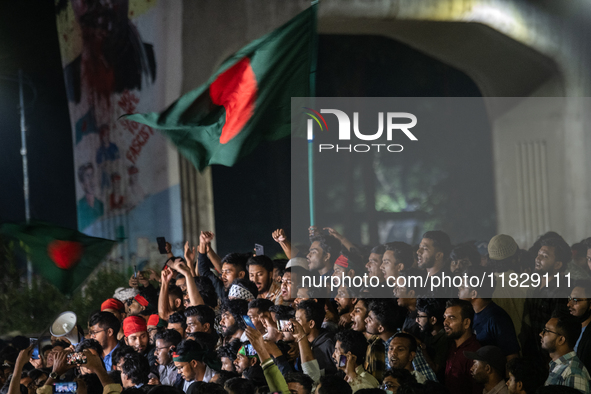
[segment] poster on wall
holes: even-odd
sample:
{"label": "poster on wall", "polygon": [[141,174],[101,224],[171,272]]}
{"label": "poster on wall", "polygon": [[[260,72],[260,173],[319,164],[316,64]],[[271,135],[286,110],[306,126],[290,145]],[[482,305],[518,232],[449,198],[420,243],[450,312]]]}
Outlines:
{"label": "poster on wall", "polygon": [[176,32],[180,35],[180,22],[174,20],[175,10],[166,1],[148,0],[119,0],[108,2],[85,0],[72,0],[57,3],[57,26],[72,129],[75,173],[78,229],[87,234],[119,241],[119,247],[114,249],[111,259],[125,266],[154,264],[162,260],[157,248],[156,237],[164,236],[174,246],[179,247],[182,241],[182,227],[178,159],[176,152],[162,135],[148,126],[120,119],[123,114],[159,110],[167,106],[166,97],[178,95],[180,88],[180,46],[168,45]]}

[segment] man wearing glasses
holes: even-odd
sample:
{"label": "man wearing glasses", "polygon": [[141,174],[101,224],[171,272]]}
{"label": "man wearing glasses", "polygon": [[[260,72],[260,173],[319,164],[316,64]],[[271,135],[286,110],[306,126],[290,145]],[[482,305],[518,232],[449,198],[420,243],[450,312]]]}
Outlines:
{"label": "man wearing glasses", "polygon": [[98,341],[102,347],[103,351],[102,357],[107,371],[111,371],[113,369],[112,362],[112,356],[113,352],[118,346],[117,335],[119,332],[121,324],[115,315],[109,312],[97,312],[90,317],[88,325],[89,327],[89,337]]}
{"label": "man wearing glasses", "polygon": [[587,330],[587,327],[591,321],[591,299],[587,298],[587,293],[591,292],[591,280],[579,280],[574,282],[573,290],[572,291],[567,304],[570,314],[578,319],[581,324],[581,333],[577,340],[574,349],[578,357],[589,371],[591,367],[591,330]]}
{"label": "man wearing glasses", "polygon": [[580,323],[572,316],[561,317],[554,316],[548,321],[540,334],[541,340],[541,347],[550,354],[551,360],[549,367],[550,373],[544,385],[560,385],[574,388],[584,393],[590,393],[590,388],[589,381],[591,378],[587,370],[574,351],[574,347],[581,331]]}

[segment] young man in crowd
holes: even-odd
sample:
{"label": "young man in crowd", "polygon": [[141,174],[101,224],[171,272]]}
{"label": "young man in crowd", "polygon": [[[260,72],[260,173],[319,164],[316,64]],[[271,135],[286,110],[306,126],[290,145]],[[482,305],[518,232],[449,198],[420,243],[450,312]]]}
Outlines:
{"label": "young man in crowd", "polygon": [[264,334],[266,330],[263,323],[264,319],[270,317],[270,313],[269,308],[274,305],[272,301],[267,299],[259,298],[250,302],[248,306],[248,310],[247,315],[255,326],[257,330]]}
{"label": "young man in crowd", "polygon": [[346,376],[345,378],[349,383],[353,392],[362,389],[366,389],[376,388],[380,385],[376,378],[366,371],[363,366],[365,359],[366,346],[365,339],[361,333],[353,330],[343,330],[336,335],[334,352],[332,357],[335,364],[338,369],[345,372]]}
{"label": "young man in crowd", "polygon": [[232,340],[237,339],[241,340],[246,325],[242,317],[248,313],[248,301],[240,299],[236,299],[234,300],[227,300],[223,302],[220,308],[221,316],[220,324],[221,334],[224,344],[229,342]]}
{"label": "young man in crowd", "polygon": [[209,382],[215,374],[215,369],[219,367],[213,364],[214,361],[209,352],[196,342],[191,340],[185,340],[180,342],[173,354],[173,360],[178,372],[184,380],[183,391],[187,392],[192,383],[197,382]]}
{"label": "young man in crowd", "polygon": [[469,394],[481,394],[483,389],[482,386],[471,378],[472,361],[466,357],[464,352],[469,351],[473,352],[477,350],[481,347],[476,338],[472,332],[472,324],[474,317],[474,312],[472,306],[468,301],[451,299],[446,304],[446,309],[444,315],[444,327],[447,337],[451,341],[445,368],[445,386],[453,392]]}
{"label": "young man in crowd", "polygon": [[365,266],[367,272],[370,279],[374,277],[377,278],[380,284],[384,284],[384,278],[383,273],[381,269],[383,255],[385,251],[385,245],[377,245],[371,249],[369,256],[368,261]]}
{"label": "young man in crowd", "polygon": [[132,348],[138,353],[148,359],[150,365],[155,365],[155,358],[152,351],[153,350],[153,346],[149,344],[149,336],[147,332],[147,323],[142,317],[136,316],[128,316],[123,322],[123,328],[125,336],[125,343]]}
{"label": "young man in crowd", "polygon": [[187,327],[186,318],[186,317],[183,313],[179,312],[174,312],[169,316],[167,329],[172,329],[178,331],[180,335],[184,338],[185,336],[185,331]]}
{"label": "young man in crowd", "polygon": [[550,354],[551,361],[549,367],[549,375],[544,385],[560,385],[574,388],[584,393],[588,393],[591,391],[589,381],[591,378],[587,370],[574,351],[574,347],[581,331],[581,326],[579,321],[575,318],[571,316],[562,316],[555,314],[548,321],[539,335],[541,339],[541,347]]}
{"label": "young man in crowd", "polygon": [[409,334],[400,332],[394,335],[393,339],[391,340],[388,352],[388,357],[391,369],[406,369],[412,373],[418,383],[423,383],[427,380],[425,376],[419,372],[414,370],[413,363],[412,363],[417,351],[417,343],[415,338]]}
{"label": "young man in crowd", "polygon": [[340,242],[335,238],[329,235],[317,235],[310,239],[311,243],[307,257],[309,270],[312,271],[316,271],[320,278],[329,277],[332,275],[335,261],[338,257],[341,246]]}
{"label": "young man in crowd", "polygon": [[521,358],[509,360],[506,366],[508,375],[508,379],[506,383],[509,394],[534,394],[538,388],[543,385],[544,380],[541,376],[541,373],[535,369],[533,365],[525,359]]}
{"label": "young man in crowd", "polygon": [[177,346],[183,339],[178,331],[171,329],[167,329],[156,334],[155,341],[155,354],[158,366],[159,380],[160,384],[165,385],[174,386],[178,388],[183,388],[179,383],[179,376],[172,358],[172,355]]}
{"label": "young man in crowd", "polygon": [[432,298],[421,298],[416,301],[417,309],[416,320],[424,337],[423,342],[421,346],[427,360],[440,381],[443,381],[443,378],[449,345],[449,342],[443,325],[445,308],[445,304],[444,300]]}
{"label": "young man in crowd", "polygon": [[484,269],[479,266],[471,266],[464,271],[466,275],[463,279],[460,287],[458,287],[458,298],[470,302],[474,310],[473,330],[479,343],[483,346],[490,345],[497,346],[502,350],[506,357],[507,361],[518,356],[520,348],[515,331],[513,323],[508,313],[496,304],[492,299],[492,294],[495,287],[487,280],[478,287],[470,287],[470,277],[481,278],[485,273]]}
{"label": "young man in crowd", "polygon": [[239,278],[243,278],[247,276],[246,263],[248,259],[247,255],[240,253],[231,253],[225,256],[221,261],[221,278],[219,278],[210,270],[214,268],[211,261],[207,255],[199,252],[198,257],[198,269],[199,275],[209,278],[213,285],[219,298],[224,301],[227,297],[227,293],[234,280]]}
{"label": "young man in crowd", "polygon": [[147,384],[149,380],[150,366],[147,359],[136,353],[132,353],[126,355],[121,366],[121,379],[123,388],[127,389],[132,388],[140,388]]}
{"label": "young man in crowd", "polygon": [[307,300],[300,303],[297,307],[295,315],[296,321],[302,326],[313,351],[314,356],[318,362],[321,373],[328,374],[332,374],[336,372],[336,366],[332,360],[332,356],[334,351],[334,342],[332,337],[328,332],[321,328],[325,315],[324,305],[311,300]]}
{"label": "young man in crowd", "polygon": [[562,272],[571,258],[571,252],[570,247],[563,238],[556,234],[544,237],[539,241],[540,246],[535,259],[535,272],[542,277],[548,273],[548,284],[545,280],[541,280],[538,288],[530,288],[524,306],[524,313],[522,323],[522,331],[520,337],[524,356],[541,369],[545,368],[549,360],[548,355],[542,348],[539,338],[539,334],[554,312],[568,314],[568,309],[563,300],[568,294],[563,287],[559,287],[555,275]]}
{"label": "young man in crowd", "polygon": [[241,375],[249,368],[258,365],[260,365],[260,361],[258,355],[254,352],[248,352],[249,344],[245,344],[241,346],[236,354],[236,358],[233,363],[234,365],[235,371]]}
{"label": "young man in crowd", "polygon": [[380,269],[388,287],[393,287],[401,271],[405,269],[410,269],[413,263],[413,249],[411,245],[403,242],[392,242],[385,245],[385,250],[382,258],[382,262]]}
{"label": "young man in crowd", "polygon": [[567,304],[570,314],[580,321],[581,325],[581,333],[575,345],[574,349],[582,363],[584,364],[588,371],[591,370],[591,329],[588,329],[588,326],[591,321],[591,297],[587,297],[591,290],[591,280],[580,280],[574,282],[572,290]]}
{"label": "young man in crowd", "polygon": [[273,280],[273,262],[269,257],[262,255],[254,256],[248,259],[247,264],[247,270],[251,281],[255,283],[258,291],[258,298],[267,299],[274,303],[276,299],[281,293],[281,286]]}
{"label": "young man in crowd", "polygon": [[[390,369],[389,361],[385,354],[389,348],[389,345],[398,328],[402,327],[404,316],[394,300],[388,299],[376,299],[371,302],[368,307],[368,315],[365,321],[366,332],[371,335],[377,335],[382,341],[384,348],[384,365],[385,369]],[[381,357],[381,347],[378,351]],[[383,374],[383,371],[380,371],[379,373]]]}
{"label": "young man in crowd", "polygon": [[101,356],[105,365],[105,369],[108,371],[112,371],[112,356],[113,352],[119,345],[117,338],[121,325],[121,324],[115,315],[109,312],[97,312],[91,316],[88,323],[89,329],[89,337],[98,341],[102,348],[103,352]]}
{"label": "young man in crowd", "polygon": [[483,346],[475,352],[471,352],[467,351],[464,353],[467,358],[473,360],[471,371],[473,379],[484,387],[484,393],[499,394],[508,394],[508,389],[505,380],[505,371],[506,357],[504,353],[499,347],[493,346]]}

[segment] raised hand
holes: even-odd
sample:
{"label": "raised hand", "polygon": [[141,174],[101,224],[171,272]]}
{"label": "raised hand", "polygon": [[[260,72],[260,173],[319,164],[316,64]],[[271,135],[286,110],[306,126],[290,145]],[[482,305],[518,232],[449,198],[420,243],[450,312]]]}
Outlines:
{"label": "raised hand", "polygon": [[310,226],[308,230],[309,230],[309,236],[310,238],[315,237],[315,236],[320,235],[320,231],[318,227],[316,226]]}
{"label": "raised hand", "polygon": [[211,243],[215,236],[215,234],[209,231],[206,231],[201,233],[203,234],[205,243],[209,244],[210,243]]}
{"label": "raised hand", "polygon": [[195,261],[196,252],[196,248],[194,246],[191,248],[188,241],[187,241],[184,246],[184,257],[188,264],[193,264]]}
{"label": "raised hand", "polygon": [[330,236],[334,237],[335,238],[340,240],[342,237],[342,235],[337,231],[332,228],[328,227],[325,227],[324,230],[327,230]]}
{"label": "raised hand", "polygon": [[20,351],[15,364],[15,369],[18,368],[22,369],[26,363],[30,360],[33,352],[34,345],[30,345],[29,347]]}
{"label": "raised hand", "polygon": [[272,233],[272,237],[274,241],[279,243],[284,242],[287,240],[285,232],[283,229],[277,229]]}
{"label": "raised hand", "polygon": [[169,283],[172,279],[174,274],[171,268],[169,267],[166,268],[166,269],[161,272],[161,279],[162,283]]}

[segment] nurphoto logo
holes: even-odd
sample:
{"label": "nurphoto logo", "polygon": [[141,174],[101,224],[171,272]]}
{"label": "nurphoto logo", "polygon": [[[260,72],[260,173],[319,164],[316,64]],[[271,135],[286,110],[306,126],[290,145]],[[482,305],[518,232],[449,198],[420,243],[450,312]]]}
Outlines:
{"label": "nurphoto logo", "polygon": [[[363,141],[375,141],[376,143],[344,144],[318,144],[318,152],[328,151],[365,153],[375,149],[377,152],[384,151],[395,153],[403,151],[403,146],[397,143],[391,144],[394,138],[398,138],[403,135],[412,141],[418,141],[415,135],[409,130],[417,125],[417,117],[411,113],[405,112],[387,112],[385,116],[386,120],[386,132],[385,141],[382,137],[384,133],[384,112],[378,112],[378,129],[375,133],[365,134],[360,131],[359,126],[359,112],[353,112],[353,130],[354,138]],[[320,109],[320,112],[308,107],[302,107],[309,112],[304,113],[310,117],[307,122],[307,138],[309,142],[313,141],[314,120],[321,131],[329,131],[327,122],[322,114],[330,114],[335,115],[338,122],[338,141],[352,141],[350,117],[343,111],[336,109]],[[408,120],[403,124],[401,120]],[[377,143],[380,140],[385,143]]]}

